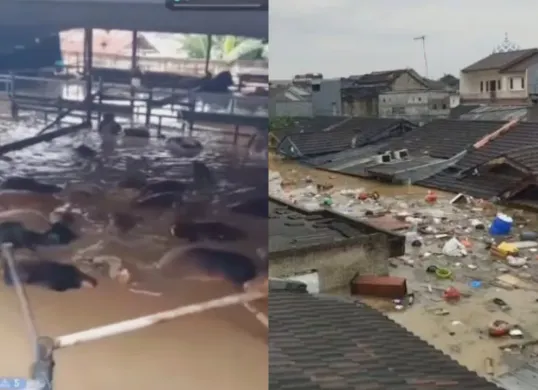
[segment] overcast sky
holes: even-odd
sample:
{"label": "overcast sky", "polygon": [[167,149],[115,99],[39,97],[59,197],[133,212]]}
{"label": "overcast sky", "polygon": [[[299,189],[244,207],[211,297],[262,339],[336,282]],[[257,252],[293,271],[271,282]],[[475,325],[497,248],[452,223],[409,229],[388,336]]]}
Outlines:
{"label": "overcast sky", "polygon": [[437,78],[446,73],[458,75],[460,69],[490,54],[495,46],[502,42],[505,34],[522,48],[538,47],[537,2],[532,0],[462,0],[440,1],[412,0],[401,1],[395,0],[270,0],[270,79],[288,79],[297,73],[320,72],[326,77],[341,77],[375,71],[411,67],[424,75],[425,67],[421,43],[413,40],[417,36],[426,35],[426,50],[430,77]]}

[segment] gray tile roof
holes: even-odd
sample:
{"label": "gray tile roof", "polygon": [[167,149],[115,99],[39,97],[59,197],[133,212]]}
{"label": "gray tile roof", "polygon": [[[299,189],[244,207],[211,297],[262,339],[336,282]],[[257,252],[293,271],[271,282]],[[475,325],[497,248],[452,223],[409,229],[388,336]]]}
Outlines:
{"label": "gray tile roof", "polygon": [[470,72],[488,70],[504,70],[507,68],[511,67],[533,55],[538,53],[538,49],[525,49],[521,50],[518,50],[506,52],[494,53],[462,69],[462,72]]}
{"label": "gray tile roof", "polygon": [[333,248],[339,245],[344,246],[356,243],[360,241],[364,243],[366,238],[374,234],[382,234],[386,236],[391,256],[399,256],[404,253],[405,237],[389,231],[385,231],[361,221],[354,220],[329,210],[323,210],[308,212],[299,208],[270,198],[269,205],[269,251],[272,255],[309,250],[325,247]]}
{"label": "gray tile roof", "polygon": [[449,357],[417,337],[379,312],[360,303],[342,298],[310,295],[297,285],[292,292],[282,287],[292,283],[281,283],[280,289],[273,288],[274,284],[270,284],[269,306],[270,318],[269,345],[269,390],[320,390],[324,389],[349,390],[499,390],[496,385],[461,366]]}

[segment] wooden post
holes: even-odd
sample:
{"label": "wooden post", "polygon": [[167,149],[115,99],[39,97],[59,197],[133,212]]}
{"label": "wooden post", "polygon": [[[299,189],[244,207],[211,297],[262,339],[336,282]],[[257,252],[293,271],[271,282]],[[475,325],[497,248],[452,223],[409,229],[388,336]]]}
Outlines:
{"label": "wooden post", "polygon": [[148,127],[150,126],[151,114],[153,99],[153,88],[150,88],[149,92],[148,99],[146,102],[146,107],[145,122],[145,126]]}
{"label": "wooden post", "polygon": [[205,68],[205,75],[207,76],[209,73],[209,66],[211,58],[211,54],[213,39],[213,37],[210,33],[207,37],[208,43],[206,49]]}
{"label": "wooden post", "polygon": [[98,111],[97,120],[98,126],[99,126],[101,122],[101,118],[103,113],[100,111],[102,111],[103,97],[103,93],[104,83],[102,78],[99,79],[98,90]]}
{"label": "wooden post", "polygon": [[93,29],[86,27],[84,37],[84,64],[85,86],[85,95],[86,119],[87,122],[91,123],[92,117],[92,78],[93,56]]}
{"label": "wooden post", "polygon": [[138,31],[133,29],[132,34],[132,39],[131,62],[131,81],[130,96],[131,118],[131,126],[133,126],[134,118],[134,110],[136,90],[134,83],[134,79],[140,77],[138,66],[138,59],[137,55],[138,47]]}

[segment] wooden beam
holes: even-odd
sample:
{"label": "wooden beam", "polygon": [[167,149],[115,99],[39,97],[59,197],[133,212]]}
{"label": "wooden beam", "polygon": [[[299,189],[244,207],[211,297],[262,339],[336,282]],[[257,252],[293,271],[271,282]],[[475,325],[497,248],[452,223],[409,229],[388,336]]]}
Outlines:
{"label": "wooden beam", "polygon": [[62,128],[58,130],[35,136],[27,138],[7,144],[0,146],[0,155],[11,152],[23,149],[30,146],[43,142],[47,142],[64,135],[66,135],[77,132],[79,130],[91,128],[91,124],[85,122],[80,124]]}

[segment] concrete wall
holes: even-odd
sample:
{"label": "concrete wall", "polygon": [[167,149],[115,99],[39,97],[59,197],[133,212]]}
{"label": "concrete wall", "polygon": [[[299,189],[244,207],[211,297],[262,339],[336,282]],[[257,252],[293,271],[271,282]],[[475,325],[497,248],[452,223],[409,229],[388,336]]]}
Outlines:
{"label": "concrete wall", "polygon": [[423,90],[427,90],[427,88],[408,73],[403,73],[393,82],[391,90],[394,91],[404,91]]}
{"label": "concrete wall", "polygon": [[282,102],[278,101],[270,100],[269,107],[269,115],[273,117],[277,116],[302,117],[313,117],[313,107],[312,102],[308,101],[288,101]]}
{"label": "concrete wall", "polygon": [[343,103],[343,115],[348,116],[371,117],[378,117],[379,115],[378,99],[375,97],[371,98],[368,98],[356,100],[352,102]]}
{"label": "concrete wall", "polygon": [[435,91],[420,90],[416,91],[389,92],[379,95],[379,113],[380,117],[389,118],[404,118],[416,121],[424,121],[432,119],[449,117],[450,109],[450,97],[451,93],[447,91]]}
{"label": "concrete wall", "polygon": [[336,115],[341,115],[342,111],[341,90],[341,79],[323,79],[319,81],[319,91],[312,91],[312,102],[314,115],[321,115],[325,116]]}
{"label": "concrete wall", "polygon": [[269,256],[269,276],[274,277],[286,278],[302,273],[309,273],[316,269],[319,276],[319,285],[320,293],[349,287],[350,282],[357,273],[364,275],[388,275],[388,262],[389,252],[387,238],[384,234],[375,234],[370,236],[365,236],[364,240],[344,246],[336,246],[324,250],[314,251],[303,251],[287,256]]}
{"label": "concrete wall", "polygon": [[[494,100],[490,91],[486,91],[485,83],[491,80],[496,80],[500,81],[500,87],[494,93],[495,100],[511,100],[518,101],[525,100],[528,96],[528,83],[526,71],[510,73],[500,73],[494,69],[490,71],[483,71],[460,74],[460,96],[462,101],[471,102],[488,102]],[[510,87],[510,79],[514,80],[512,90]],[[483,90],[480,89],[481,81],[483,84]],[[521,86],[521,80],[523,80],[523,86]]]}
{"label": "concrete wall", "polygon": [[538,64],[532,64],[527,70],[527,86],[529,94],[530,95],[535,96],[533,97],[538,96]]}

